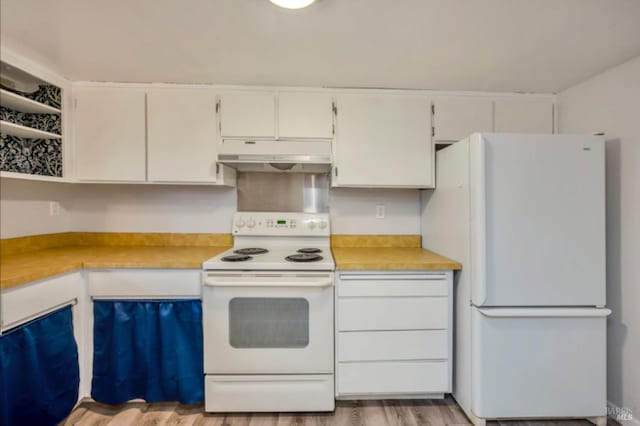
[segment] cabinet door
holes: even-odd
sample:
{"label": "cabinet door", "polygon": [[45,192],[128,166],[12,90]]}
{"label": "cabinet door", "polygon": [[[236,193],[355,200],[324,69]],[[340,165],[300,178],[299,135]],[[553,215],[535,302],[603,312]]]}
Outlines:
{"label": "cabinet door", "polygon": [[553,134],[553,105],[552,101],[540,100],[503,99],[495,101],[495,133],[528,133],[549,134]]}
{"label": "cabinet door", "polygon": [[276,117],[275,113],[276,97],[274,92],[234,92],[232,93],[226,93],[220,96],[220,109],[221,131],[222,137],[236,137],[240,138],[244,137],[255,138],[275,138],[275,129]]}
{"label": "cabinet door", "polygon": [[423,98],[388,95],[345,95],[338,97],[339,110],[337,115],[336,154],[332,185],[337,186],[368,187],[433,187],[433,147],[431,137],[431,103]]}
{"label": "cabinet door", "polygon": [[493,132],[493,107],[491,99],[457,98],[451,98],[449,99],[442,99],[434,101],[434,140],[439,141],[454,142],[462,139],[475,132]]}
{"label": "cabinet door", "polygon": [[331,95],[320,93],[283,92],[279,93],[278,110],[279,138],[316,138],[329,139],[333,137],[333,103]]}
{"label": "cabinet door", "polygon": [[147,94],[147,124],[148,138],[147,149],[148,179],[152,181],[179,182],[216,182],[216,131],[215,94],[209,91],[167,90],[151,92]]}
{"label": "cabinet door", "polygon": [[77,178],[81,180],[135,181],[144,181],[146,177],[145,93],[136,89],[106,88],[79,88],[75,95],[74,134],[75,158]]}

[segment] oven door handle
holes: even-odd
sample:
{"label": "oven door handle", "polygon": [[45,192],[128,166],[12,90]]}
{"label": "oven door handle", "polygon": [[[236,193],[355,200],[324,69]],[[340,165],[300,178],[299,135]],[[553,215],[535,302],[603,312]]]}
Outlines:
{"label": "oven door handle", "polygon": [[326,288],[334,286],[332,280],[324,280],[302,281],[298,280],[289,282],[285,281],[262,281],[258,280],[252,281],[235,281],[215,280],[210,278],[204,279],[204,285],[210,287],[281,287],[294,288],[292,287],[301,288]]}

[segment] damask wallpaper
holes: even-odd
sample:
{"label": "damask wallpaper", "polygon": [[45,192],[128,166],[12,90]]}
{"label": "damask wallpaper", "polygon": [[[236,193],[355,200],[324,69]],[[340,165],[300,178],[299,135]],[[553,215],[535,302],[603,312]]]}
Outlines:
{"label": "damask wallpaper", "polygon": [[[62,141],[58,139],[30,139],[13,136],[2,133],[0,141],[0,170],[5,171],[38,175],[62,177]],[[56,134],[61,135],[61,116],[57,114],[46,114],[26,113],[15,111],[5,107],[0,107],[0,119],[6,121],[17,124]],[[61,108],[61,88],[49,85],[40,85],[39,89],[35,92],[27,94],[3,87],[20,95],[56,108]]]}

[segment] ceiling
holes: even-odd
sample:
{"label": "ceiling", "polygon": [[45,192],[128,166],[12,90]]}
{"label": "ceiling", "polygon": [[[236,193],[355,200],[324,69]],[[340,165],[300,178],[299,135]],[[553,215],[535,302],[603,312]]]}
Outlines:
{"label": "ceiling", "polygon": [[263,0],[122,0],[100,1],[72,0],[0,0],[1,12],[0,36],[3,46],[50,66],[70,79],[104,81],[245,84],[305,86],[413,88],[451,90],[557,92],[640,54],[640,0],[322,0],[307,9],[291,11],[278,8]]}

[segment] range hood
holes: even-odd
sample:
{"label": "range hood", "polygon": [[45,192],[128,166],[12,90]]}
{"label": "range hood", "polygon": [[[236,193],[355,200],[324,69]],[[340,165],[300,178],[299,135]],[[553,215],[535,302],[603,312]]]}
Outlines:
{"label": "range hood", "polygon": [[331,140],[250,140],[224,139],[218,150],[218,162],[227,165],[240,171],[265,172],[323,173],[331,170],[332,160]]}

